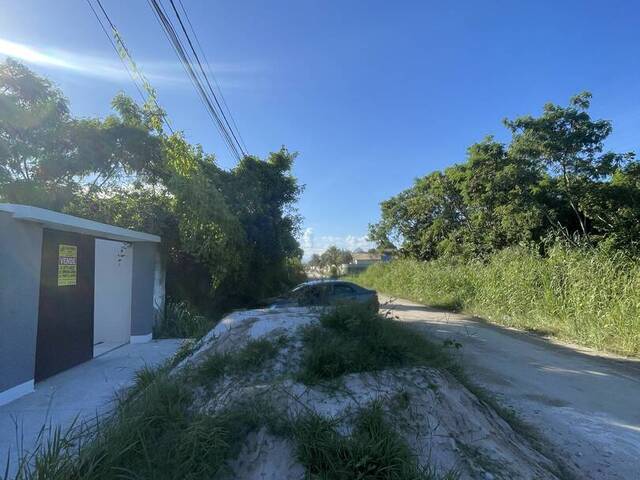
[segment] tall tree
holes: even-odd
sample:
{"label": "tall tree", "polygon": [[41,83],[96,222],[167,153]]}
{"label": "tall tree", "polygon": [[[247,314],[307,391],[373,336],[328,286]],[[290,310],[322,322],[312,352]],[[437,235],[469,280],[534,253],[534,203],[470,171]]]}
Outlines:
{"label": "tall tree", "polygon": [[535,164],[511,155],[506,147],[488,136],[483,142],[472,145],[468,150],[468,156],[464,171],[464,178],[460,182],[467,213],[468,228],[463,230],[465,250],[469,255],[478,256],[515,244],[532,240],[539,235],[544,222],[542,203],[535,189],[545,174]]}
{"label": "tall tree", "polygon": [[320,256],[320,262],[323,267],[337,267],[341,265],[350,263],[352,260],[352,256],[350,251],[341,249],[334,245],[332,245],[325,250]]}
{"label": "tall tree", "polygon": [[604,152],[604,142],[612,130],[612,123],[606,120],[592,120],[588,112],[592,95],[586,91],[571,98],[568,106],[564,107],[549,103],[545,105],[541,116],[536,118],[529,115],[505,121],[506,126],[511,129],[513,136],[510,153],[526,162],[538,163],[557,179],[560,193],[572,211],[581,234],[588,237],[592,220],[586,209],[586,198],[596,182],[608,178],[620,167],[633,158],[633,153]]}
{"label": "tall tree", "polygon": [[560,231],[565,239],[575,242],[578,236],[594,243],[605,238],[614,245],[633,250],[639,242],[633,240],[640,201],[639,169],[632,153],[616,153],[605,151],[604,143],[611,130],[611,123],[604,120],[592,120],[588,113],[591,95],[585,92],[571,99],[569,107],[547,104],[540,117],[524,116],[505,123],[512,131],[512,142],[507,146],[490,137],[469,147],[466,162],[430,174],[416,180],[414,186],[381,203],[381,217],[379,222],[370,226],[370,239],[381,245],[391,241],[401,246],[403,255],[425,260],[445,255],[460,255],[466,257],[480,257],[511,245],[553,239]]}

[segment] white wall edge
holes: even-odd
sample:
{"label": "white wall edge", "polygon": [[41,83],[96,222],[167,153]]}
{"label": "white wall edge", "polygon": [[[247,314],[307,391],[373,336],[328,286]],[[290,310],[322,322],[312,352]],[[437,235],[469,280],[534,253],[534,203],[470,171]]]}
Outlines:
{"label": "white wall edge", "polygon": [[152,333],[150,333],[146,335],[132,335],[130,338],[130,343],[134,344],[141,343],[146,343],[151,341],[152,339]]}
{"label": "white wall edge", "polygon": [[7,404],[17,399],[34,391],[34,378],[28,381],[10,388],[1,392],[0,393],[0,406]]}
{"label": "white wall edge", "polygon": [[107,238],[111,240],[133,242],[143,241],[147,242],[160,243],[161,239],[159,236],[143,232],[136,231],[102,223],[32,206],[15,204],[0,203],[0,210],[11,214],[15,219],[40,223],[45,226],[65,231],[70,231],[79,233]]}

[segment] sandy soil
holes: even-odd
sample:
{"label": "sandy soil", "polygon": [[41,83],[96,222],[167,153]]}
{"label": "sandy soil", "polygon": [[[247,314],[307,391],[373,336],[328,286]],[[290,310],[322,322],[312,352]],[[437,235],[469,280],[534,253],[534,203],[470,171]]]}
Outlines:
{"label": "sandy soil", "polygon": [[[557,465],[535,449],[528,440],[517,433],[493,410],[469,391],[448,373],[433,368],[419,367],[388,370],[374,373],[350,374],[342,378],[338,387],[307,386],[297,382],[295,376],[303,350],[299,328],[318,321],[318,314],[302,309],[237,312],[224,319],[197,347],[195,353],[178,365],[178,370],[201,362],[213,353],[238,351],[252,339],[265,338],[275,340],[284,336],[287,340],[277,357],[253,374],[226,375],[198,393],[195,408],[204,413],[212,414],[241,401],[259,402],[266,399],[278,409],[278,413],[291,419],[314,412],[327,418],[338,419],[340,432],[348,434],[357,411],[375,401],[382,403],[389,421],[404,437],[421,464],[430,466],[442,474],[455,469],[462,479],[556,479]],[[305,478],[304,468],[296,461],[295,446],[289,441],[262,430],[248,437],[239,455],[228,464],[233,478],[286,478],[290,479]]]}
{"label": "sandy soil", "polygon": [[555,454],[579,470],[578,478],[598,480],[623,480],[640,478],[640,361],[606,355],[575,346],[558,343],[527,333],[491,325],[479,319],[430,308],[404,300],[394,299],[388,306],[391,312],[402,321],[411,323],[433,337],[455,340],[463,345],[459,352],[463,365],[474,381],[495,394],[500,403],[515,410],[521,418],[535,427],[549,443]]}

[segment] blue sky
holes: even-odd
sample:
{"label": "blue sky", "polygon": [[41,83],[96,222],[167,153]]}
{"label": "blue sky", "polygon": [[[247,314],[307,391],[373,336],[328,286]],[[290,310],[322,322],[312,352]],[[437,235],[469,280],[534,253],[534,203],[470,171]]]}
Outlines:
{"label": "blue sky", "polygon": [[[319,1],[183,0],[251,153],[263,156],[283,145],[300,153],[294,173],[307,187],[298,207],[305,220],[301,240],[307,254],[322,250],[331,243],[352,248],[365,245],[367,224],[378,219],[378,203],[412,184],[413,179],[464,159],[467,146],[489,134],[508,140],[501,119],[527,113],[537,114],[546,101],[565,103],[570,96],[585,89],[594,93],[592,114],[614,121],[614,131],[608,147],[621,150],[638,150],[640,126],[640,4],[633,1],[459,1],[455,2],[335,0]],[[38,1],[1,1],[0,6],[0,53],[19,52],[35,70],[53,79],[70,99],[73,112],[83,117],[109,114],[109,101],[120,89],[134,95],[133,87],[84,0]],[[144,0],[102,0],[142,69],[158,90],[160,103],[166,108],[174,126],[218,157],[219,163],[228,169],[233,163]]]}

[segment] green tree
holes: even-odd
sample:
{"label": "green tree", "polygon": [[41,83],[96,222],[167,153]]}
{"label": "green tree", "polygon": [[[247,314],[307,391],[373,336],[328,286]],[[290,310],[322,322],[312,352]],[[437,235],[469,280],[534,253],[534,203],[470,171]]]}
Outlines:
{"label": "green tree", "polygon": [[545,174],[534,164],[510,154],[505,146],[489,137],[484,140],[471,146],[468,150],[468,156],[464,171],[464,177],[459,181],[467,214],[466,219],[468,226],[462,230],[462,243],[465,247],[465,253],[471,256],[482,256],[510,245],[527,242],[539,238],[545,222],[543,212],[544,206],[537,192],[537,187]]}
{"label": "green tree", "polygon": [[588,238],[593,221],[587,210],[587,197],[592,189],[596,188],[595,183],[608,178],[620,167],[633,158],[633,153],[604,152],[604,142],[612,130],[612,123],[606,120],[592,120],[588,112],[592,95],[587,91],[570,98],[569,106],[563,107],[551,103],[545,104],[541,117],[524,116],[511,120],[505,120],[505,125],[513,132],[513,140],[510,148],[511,154],[525,162],[538,164],[540,169],[546,169],[557,181],[558,191],[573,213],[580,233]]}
{"label": "green tree", "polygon": [[321,259],[319,254],[315,253],[313,254],[312,254],[308,262],[307,261],[308,266],[313,267],[320,267],[321,265]]}
{"label": "green tree", "polygon": [[162,129],[163,113],[152,100],[141,106],[125,95],[119,93],[112,102],[113,114],[103,119],[75,119],[70,115],[67,101],[58,89],[17,62],[10,60],[0,66],[0,200],[35,205],[161,235],[167,258],[167,292],[180,300],[187,300],[206,309],[249,303],[263,296],[270,296],[302,279],[301,249],[296,240],[299,229],[299,217],[294,207],[302,189],[291,173],[295,155],[283,148],[265,160],[248,156],[229,172],[217,166],[214,155],[206,154],[200,146],[189,144],[180,131],[168,136]]}
{"label": "green tree", "polygon": [[0,66],[0,147],[0,196],[5,200],[12,202],[23,202],[30,200],[39,205],[50,203],[56,205],[62,204],[74,194],[75,184],[70,181],[77,172],[79,159],[75,152],[71,131],[72,125],[67,102],[60,91],[48,81],[35,75],[20,63],[9,59]]}
{"label": "green tree", "polygon": [[350,251],[344,249],[340,249],[336,246],[332,245],[325,250],[320,256],[320,262],[323,267],[337,267],[341,265],[350,263],[352,260],[352,256]]}
{"label": "green tree", "polygon": [[390,240],[402,245],[401,251],[405,255],[421,259],[430,259],[452,251],[457,248],[463,228],[468,228],[468,214],[464,199],[461,182],[464,177],[464,166],[456,165],[443,172],[435,172],[416,180],[413,186],[381,204],[382,213],[380,222],[371,226],[369,236],[379,244]]}
{"label": "green tree", "polygon": [[430,174],[416,180],[413,186],[381,204],[381,217],[378,223],[370,225],[369,238],[381,247],[390,242],[401,246],[401,253],[410,257],[426,260],[444,256],[481,257],[511,245],[539,243],[541,250],[560,235],[575,244],[577,236],[593,243],[605,240],[612,246],[638,252],[640,192],[640,170],[632,152],[623,154],[604,151],[604,143],[612,128],[610,121],[592,120],[588,113],[591,95],[584,93],[571,99],[569,107],[546,104],[540,117],[524,116],[504,123],[511,129],[513,137],[510,145],[503,145],[490,137],[469,147],[466,162]]}
{"label": "green tree", "polygon": [[[139,180],[153,181],[162,161],[161,139],[159,135],[151,135],[143,117],[149,116],[148,109],[140,109],[128,98],[120,94],[114,99],[113,106],[117,113],[103,120],[93,119],[75,119],[70,116],[67,98],[47,80],[36,75],[20,63],[8,59],[0,68],[0,197],[9,202],[26,203],[61,210],[73,197],[90,190],[94,191],[122,184],[124,179],[134,176]],[[140,118],[135,118],[134,112],[139,114]]]}

